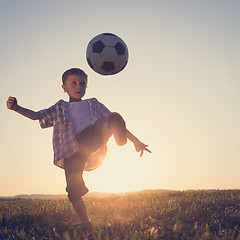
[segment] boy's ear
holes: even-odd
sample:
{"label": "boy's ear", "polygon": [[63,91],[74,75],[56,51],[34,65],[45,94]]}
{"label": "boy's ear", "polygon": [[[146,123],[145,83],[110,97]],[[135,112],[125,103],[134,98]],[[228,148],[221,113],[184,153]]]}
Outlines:
{"label": "boy's ear", "polygon": [[65,92],[66,92],[65,85],[63,83],[62,87],[64,91]]}

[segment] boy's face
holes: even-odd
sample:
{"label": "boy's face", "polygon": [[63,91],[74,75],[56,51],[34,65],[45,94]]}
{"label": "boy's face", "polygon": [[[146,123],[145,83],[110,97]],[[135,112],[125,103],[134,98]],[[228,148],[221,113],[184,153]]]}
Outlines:
{"label": "boy's face", "polygon": [[85,76],[80,76],[72,74],[68,76],[65,82],[62,86],[62,87],[67,94],[68,94],[70,98],[70,102],[77,101],[81,101],[82,97],[85,95],[87,84],[87,80]]}

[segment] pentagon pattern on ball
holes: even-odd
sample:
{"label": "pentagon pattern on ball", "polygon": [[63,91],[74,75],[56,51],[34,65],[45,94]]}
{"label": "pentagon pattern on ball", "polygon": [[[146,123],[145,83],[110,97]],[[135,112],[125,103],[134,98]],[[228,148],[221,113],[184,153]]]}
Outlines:
{"label": "pentagon pattern on ball", "polygon": [[92,47],[92,51],[95,53],[101,53],[105,46],[103,42],[99,40],[100,41],[98,41],[94,43],[93,43]]}
{"label": "pentagon pattern on ball", "polygon": [[117,50],[118,55],[124,55],[125,53],[125,47],[122,43],[118,42],[115,46],[116,52]]}
{"label": "pentagon pattern on ball", "polygon": [[96,72],[103,75],[112,75],[117,73],[123,70],[127,64],[128,60],[128,51],[127,46],[123,40],[114,34],[110,33],[102,33],[93,38],[89,43],[87,47],[86,58],[87,56],[87,61],[90,67]]}
{"label": "pentagon pattern on ball", "polygon": [[114,66],[113,62],[110,62],[104,61],[101,68],[106,72],[108,73],[109,72],[113,71],[115,66]]}

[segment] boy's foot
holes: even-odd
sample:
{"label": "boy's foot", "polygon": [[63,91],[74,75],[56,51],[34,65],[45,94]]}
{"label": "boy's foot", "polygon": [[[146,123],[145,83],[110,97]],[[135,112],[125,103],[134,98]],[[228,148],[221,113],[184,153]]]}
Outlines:
{"label": "boy's foot", "polygon": [[91,220],[88,221],[79,223],[80,224],[76,224],[73,226],[82,226],[91,225]]}
{"label": "boy's foot", "polygon": [[121,146],[126,144],[127,143],[126,130],[126,124],[124,120],[121,116],[122,115],[116,114],[118,113],[114,113],[110,115],[108,119],[108,124],[109,128],[114,136],[115,140],[117,145]]}
{"label": "boy's foot", "polygon": [[87,221],[89,222],[78,223],[80,224],[75,224],[74,227],[78,227],[79,228],[84,232],[89,232],[87,231],[91,230],[92,226],[91,221]]}

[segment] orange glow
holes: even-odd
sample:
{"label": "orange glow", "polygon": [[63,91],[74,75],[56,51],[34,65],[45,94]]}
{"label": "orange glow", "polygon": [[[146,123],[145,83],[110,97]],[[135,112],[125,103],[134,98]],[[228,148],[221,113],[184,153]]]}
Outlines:
{"label": "orange glow", "polygon": [[96,170],[85,174],[86,183],[90,189],[96,189],[93,191],[113,192],[113,193],[134,191],[141,190],[148,181],[150,177],[148,169],[151,167],[147,165],[147,157],[148,153],[145,153],[144,157],[140,158],[134,147],[132,143],[128,141],[127,145],[120,147],[116,146],[113,138],[111,138],[108,144],[108,153],[103,165]]}

